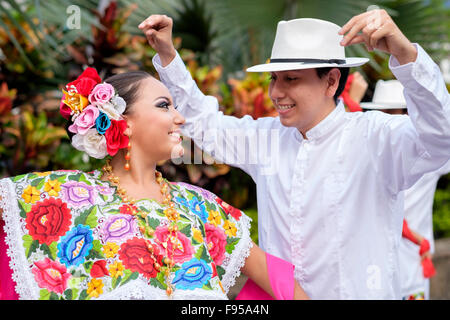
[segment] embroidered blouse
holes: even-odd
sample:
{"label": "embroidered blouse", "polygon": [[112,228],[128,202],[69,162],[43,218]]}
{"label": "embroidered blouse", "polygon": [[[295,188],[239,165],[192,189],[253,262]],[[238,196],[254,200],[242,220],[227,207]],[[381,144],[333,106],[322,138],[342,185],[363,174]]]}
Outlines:
{"label": "embroidered blouse", "polygon": [[[116,187],[100,179],[101,172],[86,173],[79,171],[54,171],[42,173],[32,173],[0,180],[0,205],[5,223],[7,250],[17,293],[21,299],[167,299],[165,275],[155,269],[155,261],[167,256],[166,251],[172,252],[175,263],[170,277],[174,290],[173,299],[227,299],[227,291],[234,283],[249,254],[252,243],[249,232],[250,218],[206,190],[184,183],[169,183],[172,198],[179,215],[177,235],[177,247],[173,249],[168,229],[169,221],[164,212],[165,208],[156,201],[149,199],[142,199],[133,204],[142,212],[147,214],[145,218],[138,218],[130,214],[130,204],[124,204],[116,192]],[[147,248],[148,239],[156,254],[152,256]]]}

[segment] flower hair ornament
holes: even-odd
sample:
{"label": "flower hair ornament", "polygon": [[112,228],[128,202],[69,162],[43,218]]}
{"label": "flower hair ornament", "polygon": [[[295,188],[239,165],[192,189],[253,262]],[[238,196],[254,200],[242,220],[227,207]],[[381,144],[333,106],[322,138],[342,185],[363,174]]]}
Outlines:
{"label": "flower hair ornament", "polygon": [[60,112],[63,117],[72,123],[67,129],[75,135],[72,138],[72,144],[76,149],[84,152],[90,156],[97,159],[102,159],[108,155],[114,156],[119,149],[128,147],[129,139],[124,133],[127,127],[127,124],[122,115],[126,108],[126,102],[115,91],[112,85],[102,81],[96,70],[89,67],[74,81],[67,84],[65,90],[63,89],[63,97],[60,106]]}

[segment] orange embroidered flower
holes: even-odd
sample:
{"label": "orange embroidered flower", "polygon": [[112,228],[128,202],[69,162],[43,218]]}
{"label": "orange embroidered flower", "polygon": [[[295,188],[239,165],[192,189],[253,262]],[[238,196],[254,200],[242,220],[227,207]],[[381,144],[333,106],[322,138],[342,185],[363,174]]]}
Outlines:
{"label": "orange embroidered flower", "polygon": [[46,182],[44,186],[44,191],[46,191],[50,196],[57,197],[61,188],[61,183],[57,180],[50,180]]}
{"label": "orange embroidered flower", "polygon": [[106,258],[113,258],[118,252],[120,248],[116,243],[111,242],[107,242],[106,245],[103,246],[103,252]]}
{"label": "orange embroidered flower", "polygon": [[224,224],[223,226],[225,230],[225,232],[229,237],[234,236],[236,236],[236,233],[237,229],[234,223],[227,220]]}
{"label": "orange embroidered flower", "polygon": [[104,285],[102,279],[93,279],[88,283],[88,287],[87,292],[90,297],[94,297],[98,298],[103,292],[103,287]]}
{"label": "orange embroidered flower", "polygon": [[110,265],[109,269],[109,272],[113,278],[117,278],[124,275],[124,268],[123,264],[119,261],[116,262]]}
{"label": "orange embroidered flower", "polygon": [[215,226],[217,226],[221,224],[221,217],[219,212],[217,211],[212,210],[209,212],[208,221],[208,222],[214,225]]}
{"label": "orange embroidered flower", "polygon": [[40,191],[36,189],[37,188],[30,185],[23,191],[22,197],[25,201],[27,203],[34,203],[40,199]]}

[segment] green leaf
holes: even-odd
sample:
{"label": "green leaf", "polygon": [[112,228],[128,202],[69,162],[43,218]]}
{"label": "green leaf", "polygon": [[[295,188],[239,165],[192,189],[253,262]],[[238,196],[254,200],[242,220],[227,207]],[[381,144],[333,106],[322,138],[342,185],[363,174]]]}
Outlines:
{"label": "green leaf", "polygon": [[50,294],[49,300],[59,300],[59,297],[56,293],[52,292]]}
{"label": "green leaf", "polygon": [[[53,260],[56,260],[56,256],[53,254],[57,252],[56,251],[52,252],[47,244],[46,245],[45,243],[40,245],[40,249]],[[56,241],[55,243],[54,241],[53,243],[57,245]]]}
{"label": "green leaf", "polygon": [[178,227],[180,232],[184,234],[189,238],[190,238],[192,234],[191,233],[191,225],[189,224],[178,223]]}
{"label": "green leaf", "polygon": [[98,220],[96,215],[97,213],[97,206],[94,206],[88,216],[86,220],[86,225],[90,226],[93,230],[98,224]]}
{"label": "green leaf", "polygon": [[81,173],[77,173],[79,174],[71,175],[67,178],[70,180],[79,182],[80,181],[80,177],[84,174]]}
{"label": "green leaf", "polygon": [[236,245],[240,240],[239,238],[227,238],[227,244],[225,248],[227,253],[231,254],[233,251]]}
{"label": "green leaf", "polygon": [[40,179],[35,179],[30,182],[30,185],[36,187],[40,184],[42,184],[40,183],[46,179],[44,178],[38,178]]}
{"label": "green leaf", "polygon": [[75,219],[74,224],[76,226],[80,224],[83,225],[87,225],[91,227],[91,228],[95,228],[98,224],[96,215],[97,211],[97,206],[95,206],[90,209],[87,210],[82,213]]}
{"label": "green leaf", "polygon": [[39,300],[49,300],[50,298],[50,293],[47,289],[44,289],[40,290],[40,295]]}
{"label": "green leaf", "polygon": [[132,273],[129,269],[125,269],[127,270],[124,270],[124,278],[121,284],[119,285],[121,286],[132,280],[134,280],[138,278],[139,274],[138,272],[134,272]]}
{"label": "green leaf", "polygon": [[120,285],[121,279],[122,281],[122,276],[120,276],[116,278],[113,278],[112,283],[112,288],[114,289],[116,288],[119,283]]}
{"label": "green leaf", "polygon": [[28,203],[22,202],[24,201],[19,200],[19,205],[20,213],[19,213],[22,218],[26,218],[27,217],[27,213],[31,211],[31,209],[32,205]]}
{"label": "green leaf", "polygon": [[221,278],[222,280],[222,278],[226,271],[225,270],[223,267],[216,265],[216,270],[220,280]]}
{"label": "green leaf", "polygon": [[213,289],[209,281],[204,285],[203,285],[202,289],[207,290],[213,290]]}
{"label": "green leaf", "polygon": [[93,265],[93,261],[88,261],[84,263],[83,266],[86,272],[89,274],[92,266]]}
{"label": "green leaf", "polygon": [[72,300],[73,298],[73,290],[71,289],[67,289],[64,293],[64,295],[67,301],[68,300]]}
{"label": "green leaf", "polygon": [[206,250],[204,245],[202,246],[200,246],[200,247],[196,253],[195,252],[195,257],[200,260],[204,260],[205,262],[210,263],[211,261],[209,254],[210,253]]}
{"label": "green leaf", "polygon": [[87,300],[89,297],[87,293],[87,289],[85,289],[80,293],[79,300]]}
{"label": "green leaf", "polygon": [[149,226],[155,230],[160,224],[160,221],[158,219],[150,217],[151,216],[147,216],[147,222]]}
{"label": "green leaf", "polygon": [[160,273],[157,274],[156,278],[152,278],[150,281],[150,284],[155,287],[157,287],[161,289],[165,290],[167,287],[164,281],[164,276],[161,271]]}
{"label": "green leaf", "polygon": [[33,241],[32,236],[27,234],[22,237],[23,241],[23,245],[25,249],[26,256],[28,257],[28,253],[30,249],[31,245]]}
{"label": "green leaf", "polygon": [[36,251],[39,247],[39,241],[37,240],[33,240],[31,244],[27,254],[27,258],[29,258],[33,252],[37,252]]}

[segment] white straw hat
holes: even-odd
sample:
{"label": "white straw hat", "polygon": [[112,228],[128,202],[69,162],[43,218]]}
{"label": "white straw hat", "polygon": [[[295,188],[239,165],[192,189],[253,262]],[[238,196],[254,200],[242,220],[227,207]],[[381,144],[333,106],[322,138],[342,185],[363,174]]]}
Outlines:
{"label": "white straw hat", "polygon": [[341,27],[333,23],[323,20],[306,18],[284,21],[280,21],[277,26],[276,34],[269,63],[256,65],[247,69],[247,72],[267,72],[329,67],[352,67],[359,66],[369,61],[369,58],[345,58],[345,47],[340,45],[343,36],[338,34]]}
{"label": "white straw hat", "polygon": [[364,102],[360,103],[360,106],[365,109],[406,109],[406,103],[405,99],[403,95],[403,91],[404,87],[398,80],[386,80],[388,81],[379,80],[376,84],[373,96],[372,102]]}

